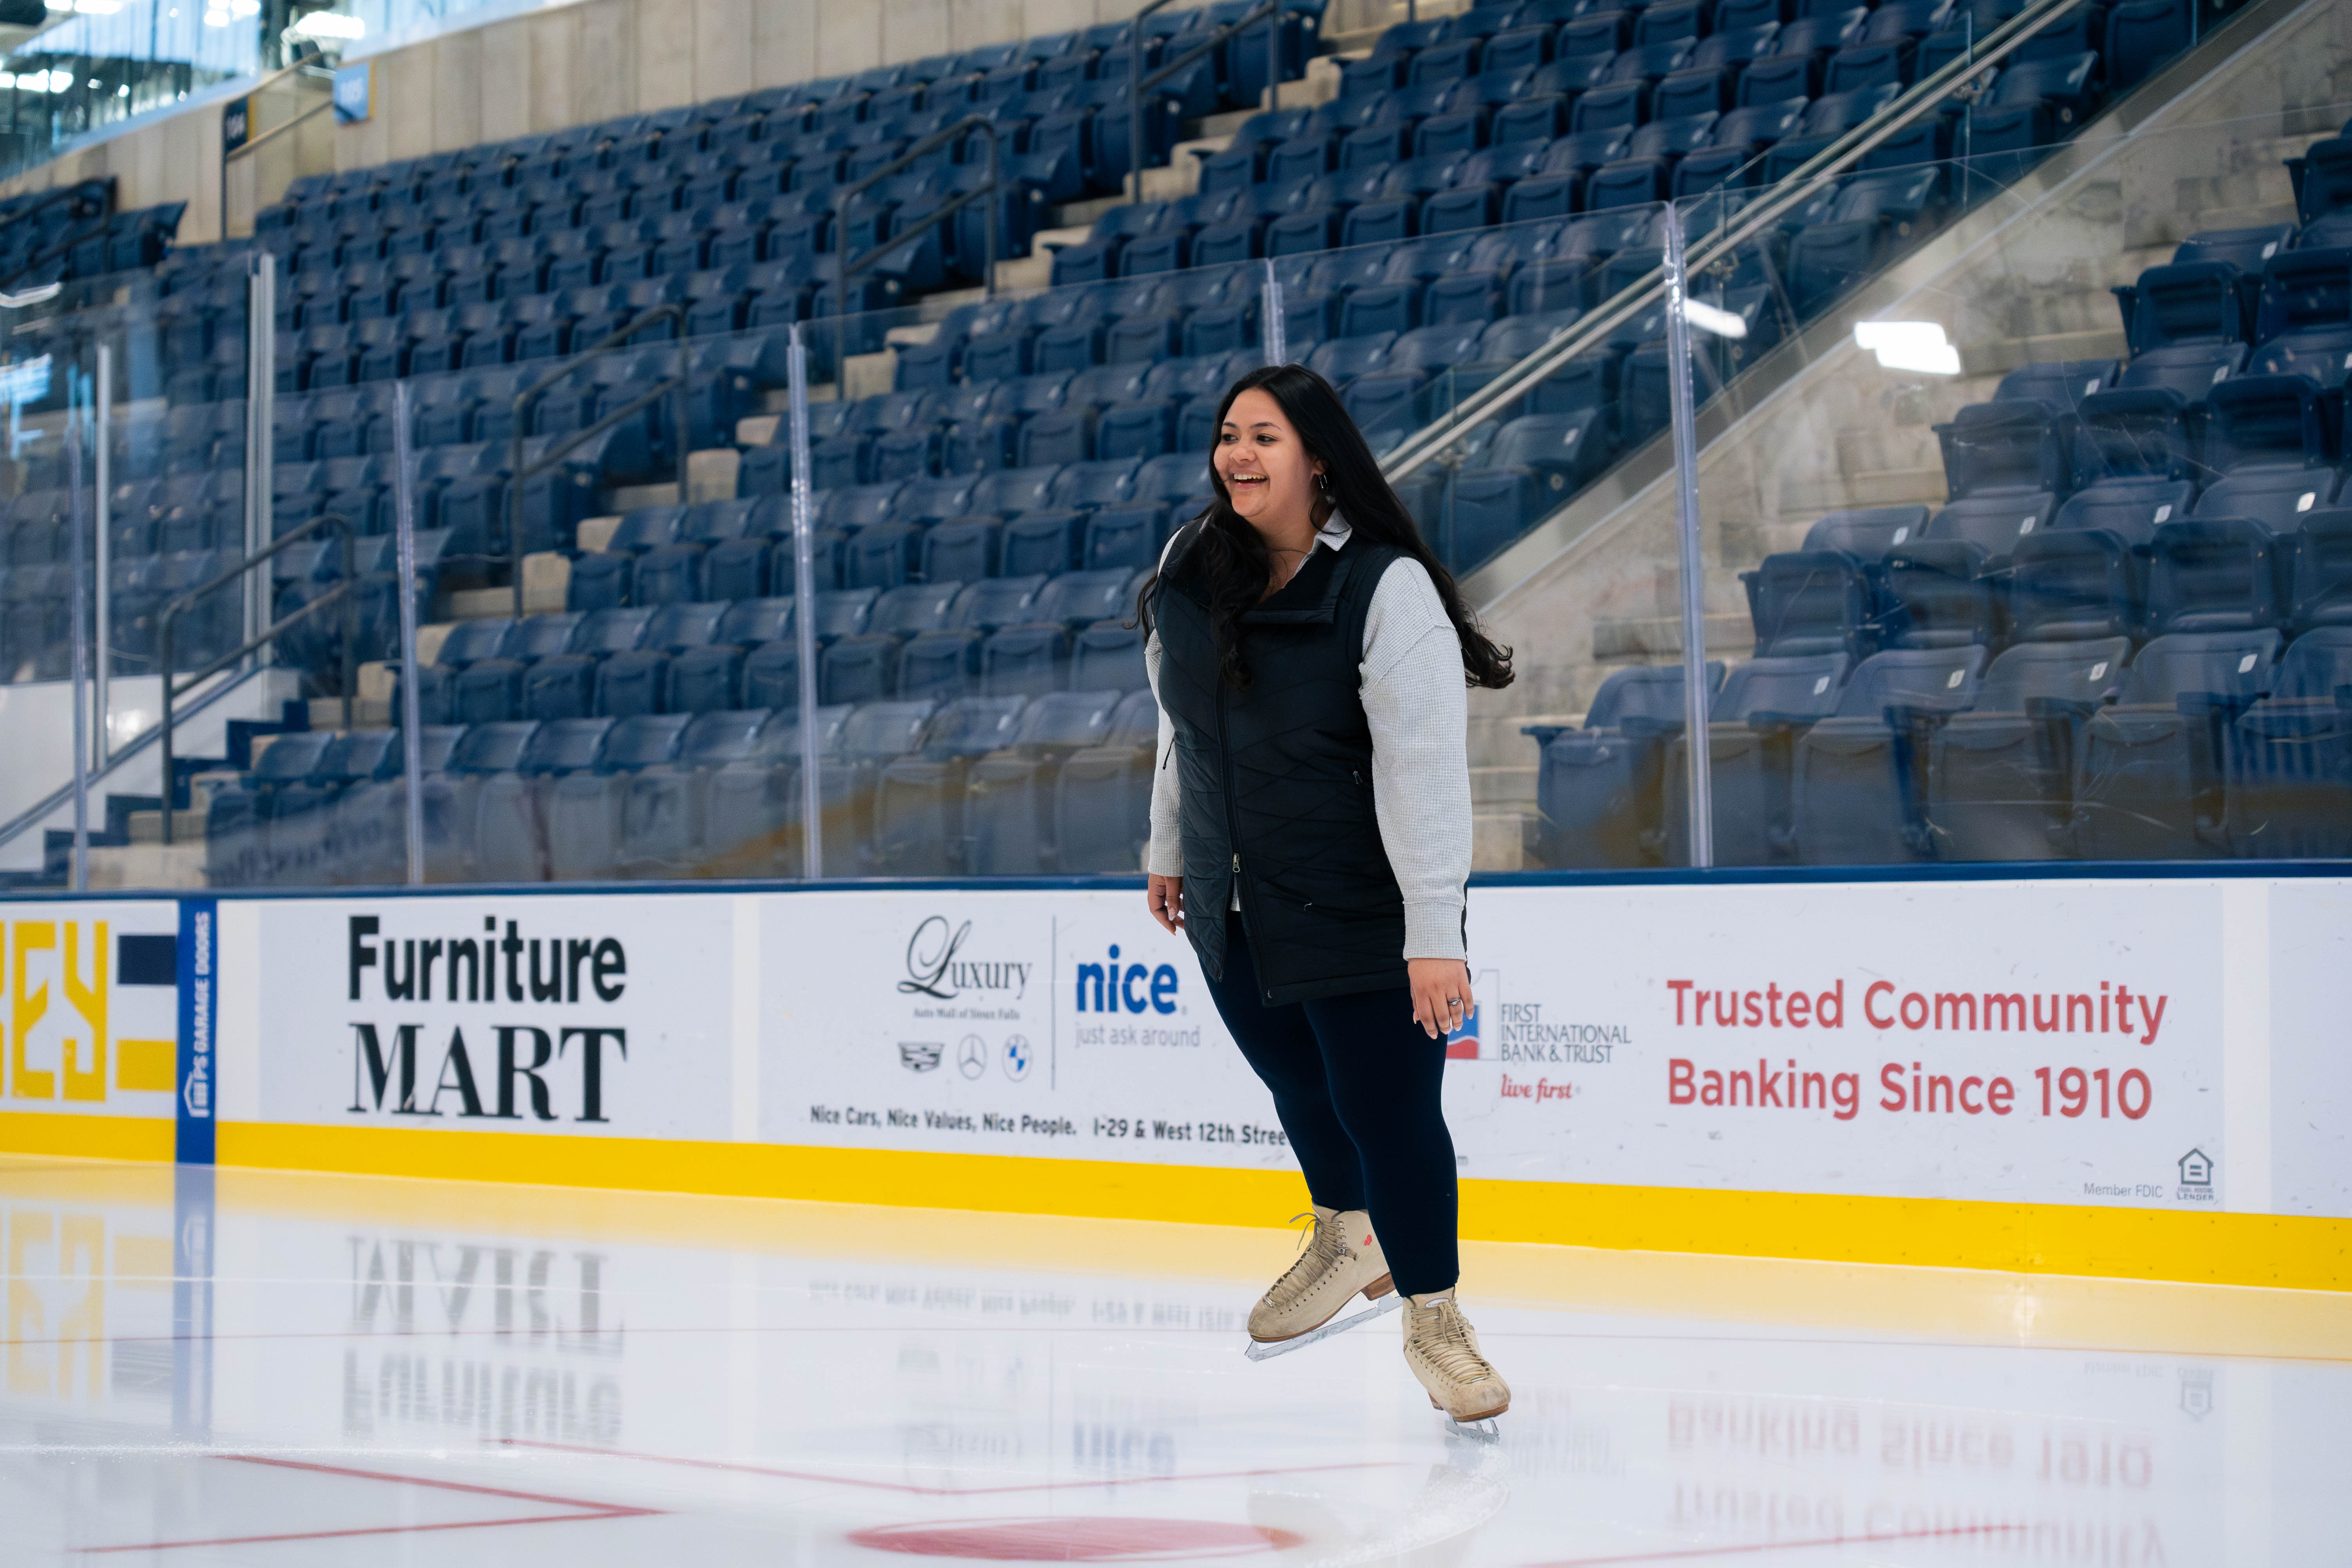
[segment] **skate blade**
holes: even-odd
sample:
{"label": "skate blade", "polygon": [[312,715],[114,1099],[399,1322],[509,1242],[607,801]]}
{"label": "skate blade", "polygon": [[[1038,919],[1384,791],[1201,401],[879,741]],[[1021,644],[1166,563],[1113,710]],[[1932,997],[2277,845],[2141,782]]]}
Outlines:
{"label": "skate blade", "polygon": [[1500,1433],[1498,1422],[1495,1417],[1486,1417],[1465,1424],[1449,1415],[1444,1424],[1449,1436],[1482,1443],[1493,1444],[1499,1442]]}
{"label": "skate blade", "polygon": [[1271,1342],[1251,1342],[1244,1350],[1245,1356],[1254,1363],[1289,1353],[1395,1310],[1404,1298],[1392,1294],[1374,1304],[1346,1318],[1337,1319],[1306,1333],[1288,1340]]}

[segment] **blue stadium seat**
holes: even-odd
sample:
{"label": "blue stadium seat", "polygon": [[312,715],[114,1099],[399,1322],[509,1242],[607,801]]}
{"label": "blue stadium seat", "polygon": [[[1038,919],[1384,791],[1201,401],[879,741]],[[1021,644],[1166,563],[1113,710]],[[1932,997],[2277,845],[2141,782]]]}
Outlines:
{"label": "blue stadium seat", "polygon": [[[1804,727],[1834,712],[1852,663],[1843,653],[1801,658],[1751,659],[1733,667],[1709,705],[1709,752],[1715,859],[1719,866],[1759,866],[1778,863],[1789,856],[1791,839],[1789,781],[1795,738]],[[1670,741],[1663,765],[1664,863],[1689,864],[1687,738],[1677,732]]]}
{"label": "blue stadium seat", "polygon": [[965,874],[979,876],[1036,874],[1062,868],[1053,835],[1055,787],[1062,762],[1075,752],[1100,745],[1108,738],[1121,694],[1109,692],[1055,692],[1037,699],[1024,710],[1013,746],[976,760],[967,771],[963,812]]}
{"label": "blue stadium seat", "polygon": [[1969,712],[1952,714],[1934,729],[1927,760],[1927,831],[1937,858],[1958,861],[2044,860],[2071,857],[2074,771],[2085,727],[2123,688],[2132,643],[2127,638],[2018,644],[2000,656],[1987,672]]}
{"label": "blue stadium seat", "polygon": [[1849,865],[1909,862],[1931,858],[1935,847],[1926,812],[1925,753],[1937,720],[1971,708],[1987,660],[1987,649],[1887,650],[1863,661],[1846,683],[1835,714],[1811,726],[1796,742],[1791,767],[1792,843],[1800,863]]}
{"label": "blue stadium seat", "polygon": [[2292,541],[2294,551],[2289,574],[2292,626],[2298,633],[2321,627],[2352,625],[2352,509],[2320,509],[2303,515],[2301,527]]}
{"label": "blue stadium seat", "polygon": [[2279,626],[2286,618],[2286,581],[2276,537],[2265,524],[2245,517],[2209,517],[2201,514],[2158,526],[2150,547],[2146,594],[2147,629],[2157,635],[2257,630]]}
{"label": "blue stadium seat", "polygon": [[2352,627],[2324,626],[2300,635],[2286,649],[2268,693],[2229,723],[2225,744],[2225,823],[2228,848],[2236,857],[2250,858],[2341,858],[2352,852]]}
{"label": "blue stadium seat", "polygon": [[[1628,868],[1662,863],[1664,841],[1661,815],[1662,769],[1667,742],[1679,730],[1684,715],[1684,670],[1678,666],[1633,667],[1611,673],[1594,695],[1581,728],[1534,725],[1524,731],[1538,742],[1539,856],[1545,865],[1556,868]],[[1725,679],[1722,663],[1710,661],[1706,669],[1710,700]]]}
{"label": "blue stadium seat", "polygon": [[1769,555],[1756,570],[1739,574],[1748,599],[1758,658],[1798,658],[1840,652],[1859,662],[1874,653],[1879,635],[1874,584],[1863,560],[1843,550],[1827,548]]}

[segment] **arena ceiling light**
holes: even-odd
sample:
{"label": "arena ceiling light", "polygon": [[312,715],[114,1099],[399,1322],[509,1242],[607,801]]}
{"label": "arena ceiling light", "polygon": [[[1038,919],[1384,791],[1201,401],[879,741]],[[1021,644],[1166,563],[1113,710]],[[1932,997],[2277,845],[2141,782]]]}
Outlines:
{"label": "arena ceiling light", "polygon": [[1957,349],[1947,340],[1944,330],[1938,323],[1912,321],[1858,322],[1853,331],[1856,347],[1874,353],[1881,368],[1933,374],[1956,375],[1962,369]]}
{"label": "arena ceiling light", "polygon": [[340,41],[356,40],[365,36],[365,23],[359,17],[324,10],[311,12],[296,20],[287,30],[289,37],[307,37],[319,39]]}
{"label": "arena ceiling light", "polygon": [[1748,322],[1741,315],[1695,299],[1685,299],[1685,312],[1689,325],[1695,329],[1727,340],[1743,340],[1748,334]]}

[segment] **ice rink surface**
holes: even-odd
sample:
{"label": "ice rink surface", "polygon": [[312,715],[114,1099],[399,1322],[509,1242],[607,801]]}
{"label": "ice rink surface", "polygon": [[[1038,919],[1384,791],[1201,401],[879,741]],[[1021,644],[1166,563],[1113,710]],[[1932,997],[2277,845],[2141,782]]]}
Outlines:
{"label": "ice rink surface", "polygon": [[912,1555],[988,1561],[1474,1564],[2063,1564],[2230,1568],[2352,1562],[2352,1302],[2313,1293],[1484,1245],[1466,1249],[1464,1300],[1517,1398],[1493,1445],[1450,1436],[1401,1363],[1397,1317],[1260,1365],[1243,1356],[1247,1306],[1293,1253],[1290,1232],[0,1159],[0,1563],[648,1566],[890,1563]]}

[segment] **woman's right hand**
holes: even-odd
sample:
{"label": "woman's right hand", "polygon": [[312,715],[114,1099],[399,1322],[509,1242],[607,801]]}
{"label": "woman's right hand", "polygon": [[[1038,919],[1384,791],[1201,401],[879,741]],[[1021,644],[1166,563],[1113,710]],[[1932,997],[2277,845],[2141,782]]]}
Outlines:
{"label": "woman's right hand", "polygon": [[1181,933],[1184,920],[1183,904],[1183,878],[1150,873],[1148,877],[1147,901],[1150,915],[1171,934]]}

